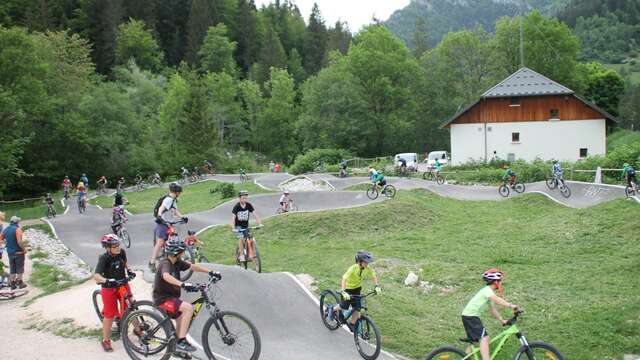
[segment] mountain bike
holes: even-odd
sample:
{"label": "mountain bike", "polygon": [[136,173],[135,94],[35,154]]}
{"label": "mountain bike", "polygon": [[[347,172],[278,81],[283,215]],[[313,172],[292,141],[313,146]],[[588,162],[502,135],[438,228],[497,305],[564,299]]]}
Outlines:
{"label": "mountain bike", "polygon": [[64,199],[67,200],[69,199],[70,195],[70,186],[64,186]]}
{"label": "mountain bike", "polygon": [[631,182],[631,186],[627,185],[625,188],[625,193],[627,198],[634,196],[636,196],[638,193],[638,188],[636,182],[632,180]]}
{"label": "mountain bike", "polygon": [[[248,268],[248,263],[251,262],[253,263],[253,268],[256,272],[261,273],[262,269],[262,265],[260,253],[257,241],[251,232],[251,230],[256,230],[261,228],[263,226],[256,226],[243,229],[233,231],[239,234],[242,234],[243,246],[243,252],[244,253],[240,254],[239,248],[236,244],[235,255],[236,264],[246,269]],[[244,261],[240,261],[240,255],[244,255]]]}
{"label": "mountain bike", "polygon": [[346,178],[348,175],[347,170],[343,168],[341,168],[339,172],[339,177],[342,178]]}
{"label": "mountain bike", "polygon": [[125,224],[121,222],[117,225],[112,224],[112,228],[115,226],[117,226],[115,233],[122,241],[126,247],[126,248],[130,248],[131,244],[131,238],[129,233],[124,225]]}
{"label": "mountain bike", "polygon": [[[182,219],[175,221],[165,221],[164,224],[168,225],[167,236],[167,241],[166,239],[165,244],[169,241],[174,239],[181,240],[177,230],[175,229],[174,225],[184,224],[185,223]],[[182,256],[182,260],[183,260],[192,264],[196,262],[192,247],[186,247],[185,251]],[[180,273],[180,281],[185,281],[189,279],[193,274],[193,270],[189,269]],[[156,260],[158,261],[167,257],[166,248],[163,246]],[[154,239],[153,241],[154,247],[157,240],[154,232]]]}
{"label": "mountain bike", "polygon": [[444,184],[445,180],[445,179],[441,173],[437,172],[432,169],[430,169],[422,174],[422,176],[424,180],[435,181],[440,185]]}
{"label": "mountain bike", "polygon": [[149,184],[143,180],[141,176],[137,176],[135,180],[135,191],[142,191],[148,188],[149,186]]}
{"label": "mountain bike", "polygon": [[251,180],[250,176],[245,173],[241,172],[239,176],[240,176],[240,181],[243,182],[247,182]]}
{"label": "mountain bike", "polygon": [[209,263],[209,262],[208,258],[204,255],[203,256],[201,248],[200,246],[188,245],[188,248],[190,248],[193,254],[193,258],[194,258],[196,263]]}
{"label": "mountain bike", "polygon": [[81,214],[85,212],[86,212],[86,197],[84,196],[79,196],[78,199],[78,205],[79,213]]}
{"label": "mountain bike", "polygon": [[104,182],[99,181],[97,184],[98,185],[97,190],[96,189],[97,194],[105,194],[107,193],[107,189],[106,187],[107,185],[106,181]]}
{"label": "mountain bike", "polygon": [[407,167],[405,166],[398,166],[395,168],[395,172],[397,176],[402,177],[408,177],[409,175],[409,171]]}
{"label": "mountain bike", "polygon": [[[520,310],[515,312],[513,317],[504,325],[508,328],[496,336],[491,338],[491,346],[492,350],[491,359],[495,359],[502,349],[507,340],[513,335],[517,338],[521,345],[513,357],[513,360],[537,360],[541,359],[550,360],[563,360],[565,359],[561,352],[553,346],[540,341],[528,342],[523,334],[516,325],[518,318],[524,312]],[[460,341],[469,344],[466,352],[453,346],[445,346],[435,349],[425,357],[426,360],[481,360],[479,347],[475,346],[475,343],[469,339],[461,338]]]}
{"label": "mountain bike", "polygon": [[378,184],[372,184],[366,192],[367,197],[372,200],[376,200],[381,193],[390,199],[394,198],[396,193],[396,188],[392,185],[388,184],[381,188]]}
{"label": "mountain bike", "polygon": [[515,181],[513,185],[509,185],[507,180],[504,180],[503,184],[499,186],[498,191],[500,195],[504,197],[508,197],[510,194],[510,189],[512,189],[517,193],[523,193],[525,190],[525,185],[517,181]]}
{"label": "mountain bike", "polygon": [[377,294],[373,291],[364,295],[350,295],[353,297],[360,297],[362,302],[362,307],[359,311],[361,315],[353,326],[350,319],[355,309],[343,310],[333,316],[333,320],[328,318],[328,309],[331,307],[335,308],[340,302],[341,297],[339,291],[325,290],[321,293],[320,300],[320,313],[323,323],[329,330],[333,331],[345,324],[353,334],[355,345],[361,357],[368,360],[376,359],[379,356],[381,348],[381,337],[379,329],[371,317],[367,313],[367,308],[364,300],[369,296]]}
{"label": "mountain bike", "polygon": [[[257,329],[248,318],[236,312],[221,310],[214,300],[212,287],[223,278],[219,273],[211,276],[206,284],[197,284],[192,292],[200,292],[199,296],[190,303],[194,305],[194,310],[189,327],[204,307],[207,311],[208,317],[204,324],[202,332],[202,343],[207,359],[252,360],[258,360],[261,352],[261,340]],[[173,356],[191,360],[193,355],[177,351],[176,346],[177,338],[174,325],[167,313],[160,309],[139,309],[128,314],[123,321],[122,335],[124,348],[131,359],[136,360],[149,359],[152,355],[154,359],[167,360]],[[142,330],[142,336],[135,335],[137,329]]]}
{"label": "mountain bike", "polygon": [[288,204],[288,206],[286,212],[282,206],[279,206],[276,210],[276,214],[280,214],[288,212],[292,212],[299,211],[299,210],[293,199],[289,199]]}
{"label": "mountain bike", "polygon": [[[154,309],[154,305],[152,301],[146,300],[133,300],[133,296],[124,285],[125,285],[135,278],[135,274],[131,273],[127,278],[117,281],[113,281],[118,289],[118,312],[114,319],[118,333],[120,333],[122,321],[130,312],[137,310],[141,308]],[[102,300],[101,289],[95,289],[92,294],[92,302],[97,316],[100,322],[102,322],[104,318],[103,312],[104,306]]]}
{"label": "mountain bike", "polygon": [[546,178],[545,182],[547,186],[550,190],[553,190],[557,188],[559,189],[562,196],[568,199],[571,195],[571,191],[563,179],[559,178],[558,175],[554,174],[550,177]]}
{"label": "mountain bike", "polygon": [[151,185],[152,186],[160,186],[162,183],[161,178],[157,173],[156,175],[152,175],[147,178],[147,183]]}
{"label": "mountain bike", "polygon": [[46,214],[47,218],[54,218],[56,217],[56,213],[55,206],[52,204],[47,204],[47,212]]}

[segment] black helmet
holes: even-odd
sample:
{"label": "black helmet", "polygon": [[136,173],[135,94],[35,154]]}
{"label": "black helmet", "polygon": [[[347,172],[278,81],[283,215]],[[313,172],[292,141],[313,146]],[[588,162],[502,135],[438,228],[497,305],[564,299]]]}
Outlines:
{"label": "black helmet", "polygon": [[170,192],[177,193],[181,193],[182,191],[182,187],[176,183],[171,183],[169,186],[169,188]]}
{"label": "black helmet", "polygon": [[358,263],[362,261],[369,263],[373,262],[374,260],[372,255],[368,252],[364,250],[360,250],[356,253],[355,258],[356,263]]}
{"label": "black helmet", "polygon": [[248,191],[244,190],[241,190],[239,193],[239,197],[243,196],[247,196],[249,195]]}
{"label": "black helmet", "polygon": [[175,239],[174,240],[170,240],[166,242],[165,249],[166,252],[173,255],[177,255],[185,251],[186,247],[185,243],[181,240]]}
{"label": "black helmet", "polygon": [[188,230],[187,233],[189,235],[194,235],[197,233],[193,230]]}

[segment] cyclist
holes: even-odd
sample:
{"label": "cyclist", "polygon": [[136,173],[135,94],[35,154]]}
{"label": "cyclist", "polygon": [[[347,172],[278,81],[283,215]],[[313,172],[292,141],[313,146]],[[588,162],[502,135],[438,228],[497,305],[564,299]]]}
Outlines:
{"label": "cyclist", "polygon": [[[105,248],[105,252],[100,256],[97,264],[95,270],[94,280],[101,285],[101,292],[103,304],[103,327],[102,331],[103,335],[102,346],[105,352],[113,352],[110,339],[111,328],[113,323],[114,318],[118,313],[119,294],[121,290],[116,281],[126,279],[128,275],[135,278],[135,273],[128,267],[126,254],[124,250],[120,248],[120,240],[116,234],[107,234],[102,237],[101,242],[103,248]],[[133,331],[137,336],[142,336],[142,332],[137,326]],[[131,290],[128,284],[121,286],[124,287],[127,293],[131,294]],[[120,309],[123,314],[126,309],[126,303],[122,302],[124,308]]]}
{"label": "cyclist", "polygon": [[165,221],[170,221],[178,217],[182,218],[185,223],[188,222],[188,218],[183,216],[177,209],[177,201],[182,192],[182,187],[175,183],[171,183],[169,187],[169,194],[164,196],[158,209],[157,213],[154,214],[156,221],[155,235],[156,241],[149,264],[149,268],[153,271],[155,271],[155,261],[161,249],[165,244],[165,242],[168,238],[168,225],[165,224]]}
{"label": "cyclist", "polygon": [[107,179],[105,175],[101,176],[97,182],[99,188],[106,188],[107,183]]}
{"label": "cyclist", "polygon": [[558,160],[554,159],[553,160],[553,165],[552,170],[553,174],[557,180],[561,182],[564,186],[563,171],[562,167]]}
{"label": "cyclist", "polygon": [[291,200],[289,196],[290,194],[291,193],[287,190],[284,190],[284,191],[280,198],[279,202],[283,212],[288,212],[289,210],[289,205]]}
{"label": "cyclist", "polygon": [[517,177],[516,173],[507,165],[505,163],[504,167],[505,169],[505,173],[503,177],[503,181],[506,183],[508,178],[510,187],[513,188]]}
{"label": "cyclist", "polygon": [[155,277],[153,292],[153,298],[155,305],[160,307],[168,313],[170,317],[176,320],[176,333],[178,340],[176,344],[177,349],[184,352],[193,352],[197,349],[190,344],[186,339],[193,313],[193,305],[180,299],[181,293],[181,288],[190,291],[197,290],[193,285],[179,280],[180,276],[180,271],[185,271],[190,269],[197,272],[209,273],[210,276],[220,276],[218,272],[211,271],[204,267],[198,264],[191,264],[182,260],[181,257],[186,248],[185,242],[178,240],[172,240],[167,242],[166,247],[167,257],[159,261],[158,268]]}
{"label": "cyclist", "polygon": [[249,228],[249,218],[252,213],[259,227],[261,225],[261,221],[252,204],[247,201],[248,193],[245,189],[239,192],[239,202],[233,207],[232,212],[231,227],[238,236],[239,260],[241,261],[245,261],[244,255],[244,232],[241,231]]}
{"label": "cyclist", "polygon": [[386,180],[381,172],[376,171],[373,167],[369,167],[370,178],[372,182],[381,188],[383,188],[387,184]]}
{"label": "cyclist", "polygon": [[123,198],[121,194],[116,194],[114,201],[114,206],[112,210],[112,222],[111,227],[114,234],[118,234],[121,226],[128,221],[124,208],[124,203]]}
{"label": "cyclist", "polygon": [[364,277],[370,277],[373,281],[375,287],[374,290],[378,295],[381,291],[379,284],[379,280],[374,270],[369,266],[374,260],[372,255],[368,251],[360,250],[355,254],[355,264],[349,267],[342,277],[341,284],[341,294],[342,300],[337,306],[328,308],[328,317],[331,321],[334,317],[334,313],[338,313],[342,310],[347,310],[353,306],[353,313],[351,320],[350,328],[352,329],[359,317],[359,311],[362,307],[362,299],[360,296]]}
{"label": "cyclist", "polygon": [[434,169],[436,177],[439,173],[440,173],[442,169],[442,165],[439,161],[439,159],[436,159],[434,163]]}
{"label": "cyclist", "polygon": [[140,185],[138,184],[142,183],[143,179],[142,175],[138,172],[135,177],[134,181],[136,185]]}
{"label": "cyclist", "polygon": [[193,172],[196,179],[197,179],[200,177],[201,171],[200,173],[200,168],[196,166],[193,168]]}
{"label": "cyclist", "polygon": [[117,193],[121,193],[123,190],[125,182],[125,178],[122,176],[118,179],[117,184]]}
{"label": "cyclist", "polygon": [[406,171],[407,166],[407,162],[406,159],[402,158],[399,158],[399,162],[398,166],[400,167],[403,172]]}
{"label": "cyclist", "polygon": [[54,199],[53,199],[51,194],[49,193],[47,193],[45,198],[45,202],[49,208],[50,207],[53,208],[54,204]]}
{"label": "cyclist", "polygon": [[85,186],[88,190],[89,186],[89,180],[86,174],[84,172],[80,178],[80,181],[84,183]]}
{"label": "cyclist", "polygon": [[189,175],[189,171],[184,167],[181,167],[181,176],[184,180],[188,180],[187,179]]}
{"label": "cyclist", "polygon": [[76,190],[76,194],[78,198],[78,204],[84,202],[85,207],[86,206],[87,194],[87,189],[84,184],[83,181],[80,181],[77,186]]}
{"label": "cyclist", "polygon": [[213,167],[212,163],[205,159],[203,162],[205,168],[209,174],[213,174]]}
{"label": "cyclist", "polygon": [[469,340],[480,343],[480,352],[483,360],[490,360],[489,343],[489,337],[487,331],[480,318],[481,311],[489,305],[492,315],[504,325],[508,322],[501,317],[494,304],[496,304],[516,310],[518,306],[508,302],[495,294],[496,289],[502,297],[504,291],[502,286],[502,282],[504,275],[501,271],[495,268],[491,268],[483,273],[482,278],[487,284],[471,299],[462,312],[462,322]]}
{"label": "cyclist", "polygon": [[65,176],[64,181],[63,179],[62,185],[64,190],[64,194],[65,198],[68,198],[69,196],[70,190],[72,186],[72,184],[68,176]]}
{"label": "cyclist", "polygon": [[186,246],[191,247],[199,247],[205,244],[197,238],[196,233],[196,232],[192,230],[188,230],[187,232],[187,236],[185,240],[185,242]]}
{"label": "cyclist", "polygon": [[624,163],[623,165],[622,176],[626,177],[627,182],[629,187],[631,187],[635,190],[634,183],[636,187],[637,185],[636,174],[636,170],[628,163]]}
{"label": "cyclist", "polygon": [[272,159],[268,164],[269,172],[273,173],[275,170],[275,164]]}

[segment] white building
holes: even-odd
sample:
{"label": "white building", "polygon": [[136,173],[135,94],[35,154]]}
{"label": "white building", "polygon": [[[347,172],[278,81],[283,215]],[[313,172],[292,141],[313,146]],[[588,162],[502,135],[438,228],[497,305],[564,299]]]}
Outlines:
{"label": "white building", "polygon": [[590,102],[577,95],[571,90],[526,67],[519,70],[483,94],[481,98],[455,115],[441,127],[450,129],[451,143],[451,160],[455,166],[472,160],[489,161],[495,156],[511,161],[521,159],[529,161],[539,158],[545,160],[555,159],[572,162],[593,155],[604,155],[606,151],[606,132],[608,126],[618,121],[614,117]]}

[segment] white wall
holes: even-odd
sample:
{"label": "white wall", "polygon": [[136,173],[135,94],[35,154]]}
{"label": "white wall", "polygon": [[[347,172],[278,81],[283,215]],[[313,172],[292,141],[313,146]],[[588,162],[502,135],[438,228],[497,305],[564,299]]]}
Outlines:
{"label": "white wall", "polygon": [[[544,160],[555,159],[574,162],[579,159],[580,148],[588,148],[588,156],[595,155],[604,155],[606,151],[606,120],[546,121],[495,123],[487,123],[487,155],[490,160],[495,149],[500,159],[507,159],[509,153],[515,154],[515,158],[529,161],[539,158]],[[475,124],[452,124],[450,129],[452,162],[456,165],[466,162],[471,159],[484,160],[485,153],[484,122]],[[520,132],[520,143],[512,143],[512,132]]]}

